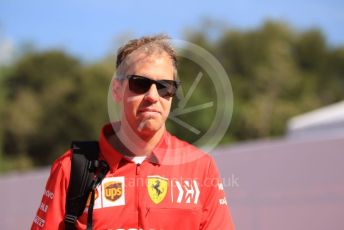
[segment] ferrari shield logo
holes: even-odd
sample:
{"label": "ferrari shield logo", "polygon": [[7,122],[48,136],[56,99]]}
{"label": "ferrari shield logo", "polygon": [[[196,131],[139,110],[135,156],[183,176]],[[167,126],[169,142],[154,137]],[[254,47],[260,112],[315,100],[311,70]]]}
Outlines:
{"label": "ferrari shield logo", "polygon": [[147,181],[147,188],[149,196],[154,203],[157,204],[158,204],[163,201],[163,200],[166,196],[168,188],[168,180],[169,179],[158,176],[148,176]]}

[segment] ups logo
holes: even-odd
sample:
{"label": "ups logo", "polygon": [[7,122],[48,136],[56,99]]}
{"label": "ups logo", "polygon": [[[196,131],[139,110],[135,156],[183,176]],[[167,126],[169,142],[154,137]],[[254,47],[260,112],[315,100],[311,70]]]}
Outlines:
{"label": "ups logo", "polygon": [[122,195],[123,188],[122,187],[122,183],[120,182],[109,182],[104,184],[105,196],[106,199],[113,202],[119,199]]}

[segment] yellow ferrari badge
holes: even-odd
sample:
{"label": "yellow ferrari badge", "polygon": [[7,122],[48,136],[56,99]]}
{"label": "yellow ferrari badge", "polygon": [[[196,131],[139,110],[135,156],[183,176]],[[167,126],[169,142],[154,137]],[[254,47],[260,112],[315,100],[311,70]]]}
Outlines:
{"label": "yellow ferrari badge", "polygon": [[154,203],[157,204],[161,203],[166,196],[168,188],[168,180],[169,179],[158,176],[148,176],[147,179],[147,188],[149,196]]}

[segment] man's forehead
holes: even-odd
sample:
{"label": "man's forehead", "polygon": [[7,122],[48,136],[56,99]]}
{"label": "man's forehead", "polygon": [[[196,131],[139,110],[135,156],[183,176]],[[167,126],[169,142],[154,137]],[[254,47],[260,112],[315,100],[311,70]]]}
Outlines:
{"label": "man's forehead", "polygon": [[[170,58],[167,53],[162,51],[158,52],[146,53],[139,50],[137,51],[135,51],[127,57],[125,61],[127,65],[128,66],[134,64],[136,64],[142,62],[156,63],[158,64],[163,62],[167,60],[166,59],[170,60]],[[172,60],[171,63],[172,65]]]}
{"label": "man's forehead", "polygon": [[166,62],[167,61],[170,66],[172,72],[173,70],[173,66],[172,61],[169,56],[165,53],[164,52],[161,52],[157,53],[149,53],[151,54],[143,53],[137,53],[130,57],[126,60],[124,65],[125,65],[123,69],[125,74],[132,74],[138,69],[145,68],[149,66],[154,66],[158,65],[163,66]]}

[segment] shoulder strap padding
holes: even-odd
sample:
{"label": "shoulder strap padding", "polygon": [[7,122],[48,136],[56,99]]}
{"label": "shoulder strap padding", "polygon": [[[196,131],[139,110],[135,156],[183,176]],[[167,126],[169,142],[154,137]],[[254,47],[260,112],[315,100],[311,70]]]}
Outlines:
{"label": "shoulder strap padding", "polygon": [[99,151],[98,141],[73,141],[71,146],[73,153],[72,155],[70,180],[67,194],[66,205],[66,215],[70,215],[78,217],[82,214],[86,206],[87,200],[91,190],[91,185],[95,174],[95,170],[94,163],[98,159]]}

